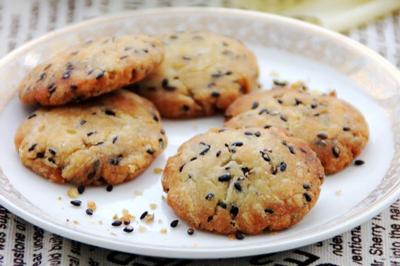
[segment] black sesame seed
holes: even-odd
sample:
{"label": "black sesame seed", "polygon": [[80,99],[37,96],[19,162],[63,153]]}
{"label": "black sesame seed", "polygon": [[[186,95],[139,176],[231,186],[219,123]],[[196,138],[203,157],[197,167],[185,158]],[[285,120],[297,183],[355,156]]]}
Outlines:
{"label": "black sesame seed", "polygon": [[190,107],[187,105],[182,105],[181,110],[182,108],[182,111],[186,112],[190,110]]}
{"label": "black sesame seed", "polygon": [[71,205],[78,207],[81,206],[81,202],[82,204],[81,200],[74,200],[70,201]]}
{"label": "black sesame seed", "polygon": [[317,108],[318,105],[315,103],[313,103],[309,106],[313,109]]}
{"label": "black sesame seed", "polygon": [[140,217],[140,220],[142,220],[148,215],[148,211],[146,211],[142,213]]}
{"label": "black sesame seed", "polygon": [[260,151],[261,156],[265,161],[270,162],[271,160],[269,156],[267,151],[265,149],[264,151]]}
{"label": "black sesame seed", "polygon": [[193,161],[197,159],[197,157],[193,157],[189,160],[192,161]]}
{"label": "black sesame seed", "polygon": [[237,215],[239,211],[239,208],[234,205],[232,205],[230,211],[231,217],[234,219]]}
{"label": "black sesame seed", "polygon": [[115,144],[118,139],[118,136],[115,136],[112,140],[112,144]]}
{"label": "black sesame seed", "polygon": [[334,158],[338,158],[340,155],[340,148],[338,146],[334,145],[332,148],[332,154],[336,157]]}
{"label": "black sesame seed", "polygon": [[233,72],[232,71],[228,71],[224,74],[227,75],[232,75]]}
{"label": "black sesame seed", "polygon": [[213,216],[208,216],[207,221],[207,222],[211,222],[213,220]]}
{"label": "black sesame seed", "polygon": [[237,182],[234,182],[234,188],[239,192],[243,191],[242,190],[242,187],[239,181],[235,181]]}
{"label": "black sesame seed", "polygon": [[97,74],[95,78],[97,79],[95,80],[101,79],[103,76],[104,78],[105,72],[103,69],[101,72]]}
{"label": "black sesame seed", "polygon": [[153,114],[153,120],[157,122],[159,122],[159,119],[157,115]]}
{"label": "black sesame seed", "polygon": [[43,152],[39,152],[36,154],[36,158],[44,158],[45,157],[45,153]]}
{"label": "black sesame seed", "polygon": [[311,196],[307,193],[305,193],[303,194],[305,199],[306,199],[307,202],[310,202],[312,200]]}
{"label": "black sesame seed", "polygon": [[280,118],[281,120],[285,122],[287,122],[288,118],[287,120],[287,116],[286,116],[282,114],[281,113]]}
{"label": "black sesame seed", "polygon": [[86,214],[90,216],[94,215],[93,214],[93,209],[89,208],[87,209],[86,210]]}
{"label": "black sesame seed", "polygon": [[173,228],[177,227],[177,226],[179,222],[179,220],[173,220],[170,224],[171,227]]}
{"label": "black sesame seed", "polygon": [[160,134],[165,135],[165,131],[166,130],[162,129],[160,130]]}
{"label": "black sesame seed", "polygon": [[207,144],[202,144],[207,146],[206,147],[206,148],[201,151],[200,154],[202,156],[203,156],[210,150],[211,146]]}
{"label": "black sesame seed", "polygon": [[117,226],[121,226],[122,225],[122,221],[117,219],[118,220],[114,220],[111,225],[117,227]]}
{"label": "black sesame seed", "polygon": [[47,88],[50,95],[55,92],[55,91],[57,87],[55,83],[51,83],[48,87],[49,88]]}
{"label": "black sesame seed", "polygon": [[180,172],[182,172],[185,165],[186,164],[184,164],[180,166],[179,171]]}
{"label": "black sesame seed", "polygon": [[87,137],[93,136],[91,135],[98,133],[95,131],[91,131],[93,132],[89,132],[85,135],[87,135]]}
{"label": "black sesame seed", "polygon": [[217,205],[218,206],[224,209],[228,208],[227,207],[226,203],[225,203],[221,201],[219,201]]}
{"label": "black sesame seed", "polygon": [[303,186],[304,189],[310,189],[311,188],[310,184],[306,183],[304,183]]}
{"label": "black sesame seed", "polygon": [[302,101],[296,98],[295,99],[295,105],[299,105],[303,103]]}
{"label": "black sesame seed", "polygon": [[104,111],[106,115],[113,116],[117,115],[116,114],[113,110],[109,109],[107,109]]}
{"label": "black sesame seed", "polygon": [[71,75],[71,70],[66,70],[63,74],[62,79],[69,79]]}
{"label": "black sesame seed", "polygon": [[50,163],[56,164],[56,162],[54,158],[50,157],[47,159]]}
{"label": "black sesame seed", "polygon": [[293,146],[288,146],[288,148],[291,154],[295,154],[295,151]]}
{"label": "black sesame seed", "polygon": [[150,148],[146,150],[147,153],[151,155],[153,155],[155,151],[151,148]]}
{"label": "black sesame seed", "polygon": [[207,194],[205,198],[207,200],[212,200],[214,198],[214,194],[210,192],[210,193]]}
{"label": "black sesame seed", "polygon": [[283,100],[281,99],[277,99],[277,101],[279,104],[283,104]]}
{"label": "black sesame seed", "polygon": [[218,177],[218,181],[221,182],[226,182],[230,181],[231,177],[231,174],[229,173],[225,174],[224,174]]}
{"label": "black sesame seed", "polygon": [[241,167],[241,170],[246,177],[250,171],[251,170],[247,167]]}
{"label": "black sesame seed", "polygon": [[322,132],[318,134],[317,133],[317,137],[321,139],[325,139],[324,140],[328,138],[328,135],[326,133]]}
{"label": "black sesame seed", "polygon": [[188,228],[187,231],[188,236],[189,235],[193,235],[194,233],[194,229],[192,228]]}
{"label": "black sesame seed", "polygon": [[354,163],[354,165],[359,166],[363,165],[365,162],[362,160],[355,160]]}
{"label": "black sesame seed", "polygon": [[85,190],[85,186],[81,185],[80,184],[77,188],[79,194],[83,194]]}
{"label": "black sesame seed", "polygon": [[219,157],[221,153],[220,149],[216,154],[216,157]]}
{"label": "black sesame seed", "polygon": [[175,87],[169,85],[169,83],[168,79],[163,79],[161,83],[163,89],[164,89],[168,91],[172,91],[176,89]]}
{"label": "black sesame seed", "polygon": [[123,230],[124,232],[129,233],[133,232],[134,230],[135,229],[131,226],[130,225],[126,226]]}
{"label": "black sesame seed", "polygon": [[236,239],[239,240],[243,240],[244,238],[244,234],[240,233],[242,232],[237,231],[235,234]]}
{"label": "black sesame seed", "polygon": [[350,127],[343,127],[343,131],[350,131],[351,130]]}
{"label": "black sesame seed", "polygon": [[45,79],[47,75],[44,71],[43,74],[42,72],[38,81],[41,81]]}
{"label": "black sesame seed", "polygon": [[33,118],[37,116],[38,115],[34,113],[30,115],[26,118],[29,119]]}
{"label": "black sesame seed", "polygon": [[87,121],[85,120],[81,120],[80,123],[80,125],[83,125],[87,123]]}
{"label": "black sesame seed", "polygon": [[216,98],[220,96],[220,93],[216,91],[213,91],[211,94],[211,96]]}
{"label": "black sesame seed", "polygon": [[244,135],[251,136],[254,134],[251,132],[246,131],[245,133],[244,131]]}
{"label": "black sesame seed", "polygon": [[285,162],[281,162],[279,165],[279,169],[282,173],[283,172],[287,169],[287,164]]}
{"label": "black sesame seed", "polygon": [[48,150],[50,154],[52,154],[54,157],[56,154],[56,150],[53,148],[49,148]]}
{"label": "black sesame seed", "polygon": [[261,135],[262,134],[258,131],[253,134],[257,137],[260,137]]}
{"label": "black sesame seed", "polygon": [[258,114],[260,115],[265,114],[269,114],[270,113],[268,109],[264,109],[260,110]]}
{"label": "black sesame seed", "polygon": [[106,188],[107,193],[108,192],[111,192],[113,190],[113,186],[112,185],[108,185]]}
{"label": "black sesame seed", "polygon": [[33,146],[32,144],[28,150],[28,152],[32,152],[35,148],[37,145],[38,144],[33,144]]}
{"label": "black sesame seed", "polygon": [[256,109],[259,105],[259,103],[257,102],[253,102],[252,105],[251,109]]}
{"label": "black sesame seed", "polygon": [[264,129],[268,129],[272,127],[271,125],[266,125],[265,124]]}
{"label": "black sesame seed", "polygon": [[126,219],[124,219],[123,224],[125,225],[129,225],[130,224],[130,220]]}
{"label": "black sesame seed", "polygon": [[278,171],[278,168],[275,166],[271,166],[271,173],[274,175],[276,175]]}
{"label": "black sesame seed", "polygon": [[233,142],[231,145],[235,147],[239,147],[243,146],[243,142],[237,141],[239,142]]}
{"label": "black sesame seed", "polygon": [[277,86],[286,86],[287,84],[287,82],[283,81],[273,80],[273,84]]}
{"label": "black sesame seed", "polygon": [[269,208],[265,208],[264,211],[266,213],[273,214],[274,213],[273,209]]}
{"label": "black sesame seed", "polygon": [[110,164],[115,166],[119,164],[122,159],[122,155],[118,155],[118,156],[111,159],[109,161]]}

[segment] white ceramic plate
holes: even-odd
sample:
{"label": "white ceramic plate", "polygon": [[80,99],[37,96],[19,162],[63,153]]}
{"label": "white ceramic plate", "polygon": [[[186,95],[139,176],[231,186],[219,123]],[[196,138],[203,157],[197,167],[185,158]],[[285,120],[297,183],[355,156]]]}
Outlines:
{"label": "white ceramic plate", "polygon": [[[0,63],[0,137],[0,202],[22,218],[45,229],[69,238],[94,245],[127,252],[164,257],[215,258],[251,255],[279,251],[305,245],[334,236],[365,221],[378,213],[398,197],[400,191],[398,154],[400,150],[399,112],[400,76],[396,69],[374,52],[338,34],[294,20],[260,13],[234,10],[191,8],[175,8],[140,11],[111,16],[84,22],[47,35],[27,44],[8,55]],[[325,91],[335,89],[340,97],[350,102],[362,111],[370,126],[370,140],[361,157],[367,164],[359,167],[351,166],[340,173],[326,178],[318,203],[301,223],[283,232],[247,237],[242,241],[230,240],[226,237],[198,231],[192,236],[186,235],[187,225],[181,222],[177,228],[171,229],[168,224],[176,217],[162,199],[161,176],[152,172],[155,167],[163,167],[167,157],[174,153],[181,143],[196,134],[222,125],[222,117],[180,121],[164,121],[170,144],[167,149],[146,172],[132,182],[118,186],[110,193],[103,188],[88,188],[80,198],[84,201],[94,200],[99,208],[91,218],[83,213],[85,208],[78,209],[71,206],[66,193],[69,186],[53,184],[24,168],[19,161],[13,145],[13,136],[18,125],[31,111],[21,105],[15,95],[16,84],[29,70],[53,52],[71,44],[98,36],[138,32],[153,34],[189,28],[207,30],[235,37],[243,41],[256,53],[261,70],[261,82],[268,89],[273,79],[293,81],[304,80],[310,88]],[[150,226],[135,222],[136,232],[129,234],[111,226],[112,216],[125,208],[138,217],[152,203],[156,203],[155,222]],[[168,234],[159,233],[162,228],[168,228]],[[140,225],[146,226],[145,232],[139,232]]]}

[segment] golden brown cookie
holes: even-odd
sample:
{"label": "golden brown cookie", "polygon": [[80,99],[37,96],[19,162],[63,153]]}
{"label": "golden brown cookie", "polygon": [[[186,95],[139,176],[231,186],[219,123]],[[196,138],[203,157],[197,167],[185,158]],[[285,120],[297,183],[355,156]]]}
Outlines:
{"label": "golden brown cookie", "polygon": [[15,135],[15,143],[20,159],[25,166],[42,176],[58,183],[70,182],[79,185],[86,185],[106,183],[114,185],[131,180],[145,170],[167,145],[167,139],[161,125],[159,113],[149,101],[129,91],[121,90],[110,94],[91,99],[84,103],[51,108],[41,108],[31,115],[22,124]]}
{"label": "golden brown cookie", "polygon": [[276,127],[284,129],[291,135],[305,140],[317,154],[325,169],[325,174],[332,174],[341,170],[351,163],[360,153],[367,143],[369,134],[368,126],[362,114],[350,104],[337,98],[335,93],[325,94],[310,92],[299,82],[290,86],[277,87],[271,90],[261,91],[244,96],[235,101],[226,111],[226,115],[229,120],[225,123],[226,127],[236,128],[247,127],[259,127],[263,128]]}
{"label": "golden brown cookie", "polygon": [[208,32],[180,32],[161,36],[165,49],[165,59],[158,69],[143,80],[132,87],[136,92],[152,101],[156,106],[163,117],[172,118],[185,118],[205,116],[225,110],[230,103],[242,94],[248,93],[257,88],[258,68],[255,56],[240,41]]}
{"label": "golden brown cookie", "polygon": [[77,101],[100,95],[117,89],[140,80],[160,64],[163,58],[163,50],[162,45],[157,39],[144,35],[125,35],[127,36],[101,38],[71,47],[52,56],[34,68],[28,75],[19,85],[19,93],[21,101],[26,104],[57,105],[61,105],[73,101]]}
{"label": "golden brown cookie", "polygon": [[298,222],[307,214],[317,201],[324,175],[323,167],[315,154],[304,141],[288,136],[278,129],[268,129],[249,128],[241,129],[211,130],[204,134],[195,136],[180,147],[177,154],[169,158],[165,168],[162,183],[164,189],[167,193],[167,201],[177,215],[187,222],[193,227],[224,234],[239,232],[250,234],[257,234],[265,230],[275,231],[287,228]]}

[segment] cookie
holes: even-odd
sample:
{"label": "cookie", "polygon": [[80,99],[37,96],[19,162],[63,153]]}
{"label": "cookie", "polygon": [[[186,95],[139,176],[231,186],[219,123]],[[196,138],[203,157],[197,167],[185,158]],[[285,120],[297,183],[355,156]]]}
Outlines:
{"label": "cookie", "polygon": [[49,106],[62,105],[69,102],[78,101],[103,94],[140,80],[160,64],[163,58],[163,50],[162,45],[157,39],[144,35],[127,35],[125,36],[103,38],[77,45],[55,54],[34,68],[28,75],[19,85],[19,94],[21,101],[25,104],[38,104]]}
{"label": "cookie", "polygon": [[239,232],[250,234],[257,234],[265,230],[275,231],[287,228],[298,222],[307,214],[317,201],[324,176],[323,167],[315,154],[304,141],[288,136],[278,129],[267,129],[249,128],[241,129],[211,130],[204,134],[195,136],[180,147],[176,155],[168,159],[164,172],[162,181],[163,187],[167,194],[167,201],[177,215],[193,227],[224,234]]}
{"label": "cookie", "polygon": [[134,91],[152,101],[156,106],[163,117],[172,118],[188,118],[206,116],[225,110],[231,102],[241,95],[253,91],[257,86],[258,68],[255,56],[240,41],[208,32],[179,32],[160,36],[165,48],[165,58],[163,62],[158,68],[142,81],[131,86]]}
{"label": "cookie", "polygon": [[137,176],[148,167],[155,158],[160,154],[167,144],[167,139],[161,124],[159,113],[149,101],[129,91],[121,90],[92,99],[80,104],[72,104],[60,107],[47,108],[43,107],[37,110],[24,121],[16,133],[15,140],[16,149],[23,164],[38,174],[55,182],[60,183],[68,182],[78,185],[96,185],[104,183],[113,185],[128,181]]}
{"label": "cookie", "polygon": [[348,103],[337,98],[335,93],[325,94],[308,91],[304,85],[297,83],[290,86],[285,86],[244,96],[235,101],[226,111],[227,118],[233,117],[225,123],[226,127],[236,128],[247,127],[254,127],[267,128],[272,126],[284,129],[290,134],[306,141],[316,153],[324,166],[326,174],[333,174],[341,170],[351,163],[361,152],[367,143],[369,135],[368,126],[362,114],[354,107]]}

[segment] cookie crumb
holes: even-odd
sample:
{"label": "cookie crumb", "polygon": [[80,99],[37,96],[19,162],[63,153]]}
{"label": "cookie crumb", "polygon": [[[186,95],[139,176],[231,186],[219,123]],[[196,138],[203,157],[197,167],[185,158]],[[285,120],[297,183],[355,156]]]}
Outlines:
{"label": "cookie crumb", "polygon": [[160,231],[161,234],[167,234],[168,232],[167,228],[161,228]]}
{"label": "cookie crumb", "polygon": [[158,167],[157,167],[153,169],[153,173],[155,174],[159,174],[162,173],[163,169]]}
{"label": "cookie crumb", "polygon": [[141,225],[141,227],[140,225],[138,230],[140,233],[144,233],[146,231],[146,227],[145,227]]}
{"label": "cookie crumb", "polygon": [[145,219],[143,219],[145,223],[149,224],[153,223],[154,219],[154,214],[148,214],[143,218]]}
{"label": "cookie crumb", "polygon": [[151,203],[150,205],[150,209],[155,210],[157,208],[157,204],[155,203]]}
{"label": "cookie crumb", "polygon": [[75,220],[72,222],[77,225],[81,224],[78,222],[80,221]]}
{"label": "cookie crumb", "polygon": [[97,209],[96,204],[94,201],[88,201],[87,206],[88,209],[92,209],[90,210],[96,211],[96,207]]}
{"label": "cookie crumb", "polygon": [[67,194],[70,198],[74,198],[73,199],[78,197],[79,195],[78,191],[76,187],[70,187],[67,192]]}
{"label": "cookie crumb", "polygon": [[144,194],[140,191],[134,191],[134,195],[137,196],[141,196]]}
{"label": "cookie crumb", "polygon": [[60,202],[62,199],[62,197],[60,196],[57,198]]}
{"label": "cookie crumb", "polygon": [[335,193],[336,196],[341,196],[342,195],[342,191],[341,190],[337,190]]}

